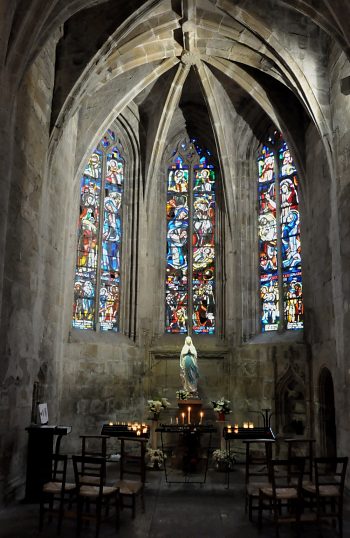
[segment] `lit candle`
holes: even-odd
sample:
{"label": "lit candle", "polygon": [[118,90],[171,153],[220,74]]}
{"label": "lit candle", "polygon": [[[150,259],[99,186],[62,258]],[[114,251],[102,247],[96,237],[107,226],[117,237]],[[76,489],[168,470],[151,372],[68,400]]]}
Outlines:
{"label": "lit candle", "polygon": [[244,429],[248,428],[248,422],[244,422],[243,424],[243,428],[246,428]]}
{"label": "lit candle", "polygon": [[188,424],[192,423],[191,422],[191,416],[190,418],[191,412],[191,407],[188,407]]}
{"label": "lit candle", "polygon": [[176,417],[176,423],[178,426],[178,417]]}
{"label": "lit candle", "polygon": [[238,434],[238,428],[235,428],[234,431],[235,434]]}
{"label": "lit candle", "polygon": [[182,415],[182,424],[186,423],[185,422],[185,414],[183,411],[181,415]]}
{"label": "lit candle", "polygon": [[171,416],[170,422],[171,426],[173,422],[173,419]]}
{"label": "lit candle", "polygon": [[204,414],[201,410],[200,415],[200,424],[202,424],[202,422]]}
{"label": "lit candle", "polygon": [[237,429],[238,431],[239,426],[240,425],[236,424],[234,425],[234,429]]}
{"label": "lit candle", "polygon": [[136,433],[138,437],[139,436],[141,435],[141,431],[139,430],[138,429]]}
{"label": "lit candle", "polygon": [[249,422],[249,428],[253,429],[254,428],[254,424],[251,422]]}
{"label": "lit candle", "polygon": [[113,426],[113,422],[109,422],[109,425],[112,426]]}

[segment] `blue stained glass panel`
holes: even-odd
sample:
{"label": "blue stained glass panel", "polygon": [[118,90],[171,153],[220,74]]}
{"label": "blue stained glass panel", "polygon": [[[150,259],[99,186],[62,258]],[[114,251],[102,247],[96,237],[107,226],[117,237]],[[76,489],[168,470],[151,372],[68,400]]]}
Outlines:
{"label": "blue stained glass panel", "polygon": [[92,154],[89,159],[84,171],[84,175],[93,178],[98,179],[96,178],[101,178],[102,155],[102,152],[97,149],[92,153]]}
{"label": "blue stained glass panel", "polygon": [[193,330],[195,334],[215,334],[215,318],[216,314],[215,301],[215,215],[216,211],[215,184],[215,172],[213,168],[207,166],[206,168],[194,167],[193,188],[193,193],[192,268],[193,318]]}
{"label": "blue stained glass panel", "polygon": [[175,334],[178,333],[187,333],[188,319],[188,233],[189,219],[188,196],[188,169],[169,169],[167,182],[168,186],[167,201],[167,255],[166,278],[166,332]]}
{"label": "blue stained glass panel", "polygon": [[[182,142],[180,150],[185,160],[175,151],[173,155],[173,165],[168,169],[167,186],[167,255],[166,278],[166,333],[187,333],[190,318],[193,332],[199,334],[215,334],[215,188],[215,170],[208,162],[209,151],[205,153],[197,144],[193,138],[190,143]],[[189,297],[191,297],[191,309],[189,314]],[[191,162],[197,163],[190,167]]]}
{"label": "blue stained glass panel", "polygon": [[101,282],[99,304],[99,315],[100,327],[102,331],[112,330],[117,331],[119,323],[120,286],[120,282],[119,273],[115,273],[114,275],[108,275],[108,273],[102,273]]}
{"label": "blue stained glass panel", "polygon": [[258,159],[258,171],[259,183],[262,183],[274,181],[275,177],[274,166],[274,153],[270,152],[268,148],[264,147],[262,154]]}
{"label": "blue stained glass panel", "polygon": [[262,328],[263,332],[273,331],[278,330],[279,324],[279,291],[278,274],[270,275],[262,275],[260,278],[260,292],[262,307]]}
{"label": "blue stained glass panel", "polygon": [[[121,212],[124,176],[124,162],[116,145],[116,135],[112,130],[108,130],[88,160],[81,182],[80,211],[76,268],[74,292],[74,300],[72,325],[76,328],[87,329],[94,329],[98,318],[101,330],[118,330],[118,320],[120,289]],[[103,180],[102,176],[102,166],[107,171]],[[99,269],[99,283],[97,274]],[[103,212],[100,216],[100,207]]]}
{"label": "blue stained glass panel", "polygon": [[[298,180],[295,167],[287,144],[283,141],[278,153],[278,179],[276,179],[274,169],[275,164],[273,152],[264,147],[258,159],[258,170],[259,180],[258,192],[259,214],[258,220],[259,240],[259,262],[262,314],[262,331],[278,330],[279,325],[279,278],[283,283],[283,306],[285,329],[298,329],[303,328],[303,315],[301,261],[300,221],[298,193]],[[280,254],[283,274],[278,275],[278,258]],[[276,215],[277,211],[277,203],[279,207],[280,223],[277,227]],[[280,241],[280,252],[277,247],[277,234]],[[276,189],[279,195],[277,199],[276,195]]]}
{"label": "blue stained glass panel", "polygon": [[120,261],[122,230],[121,212],[124,176],[124,163],[119,154],[118,150],[115,147],[112,152],[107,155],[103,216],[101,267],[100,288],[99,313],[100,328],[105,331],[109,330],[118,331],[119,295],[120,297]]}
{"label": "blue stained glass panel", "polygon": [[179,168],[174,170],[170,168],[168,175],[168,191],[175,192],[188,192],[188,170],[186,169]]}
{"label": "blue stained glass panel", "polygon": [[193,277],[192,287],[193,293],[193,330],[195,334],[215,334],[215,279],[214,281],[215,269],[214,264],[207,263],[203,269],[193,270]]}
{"label": "blue stained glass panel", "polygon": [[260,252],[260,270],[262,274],[271,273],[276,272],[278,268],[277,263],[277,241],[263,241],[259,240]]}
{"label": "blue stained glass panel", "polygon": [[272,212],[275,217],[276,215],[276,194],[275,187],[274,183],[264,183],[259,185],[259,215]]}
{"label": "blue stained glass panel", "polygon": [[193,188],[194,192],[206,192],[208,193],[214,191],[215,187],[215,170],[208,168],[194,169],[194,184]]}
{"label": "blue stained glass panel", "polygon": [[284,312],[286,327],[288,329],[303,329],[303,317],[304,311],[302,289],[302,276],[301,271],[298,272],[284,273],[283,278],[284,304]]}
{"label": "blue stained glass panel", "polygon": [[290,176],[291,175],[296,173],[296,169],[294,165],[293,160],[291,156],[290,151],[286,143],[284,142],[282,147],[279,151],[279,163],[280,177]]}
{"label": "blue stained glass panel", "polygon": [[99,227],[99,202],[101,190],[101,180],[102,154],[96,150],[90,157],[81,179],[80,192],[80,211],[78,233],[77,260],[76,265],[74,291],[74,298],[72,322],[73,327],[83,329],[92,329],[95,325],[95,296],[97,269],[98,243]]}

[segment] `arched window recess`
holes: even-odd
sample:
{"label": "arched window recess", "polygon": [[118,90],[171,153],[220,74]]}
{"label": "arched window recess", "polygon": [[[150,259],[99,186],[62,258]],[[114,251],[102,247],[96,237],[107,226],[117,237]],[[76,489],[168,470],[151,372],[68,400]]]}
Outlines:
{"label": "arched window recess", "polygon": [[303,329],[303,305],[302,280],[299,198],[298,196],[299,186],[298,174],[289,149],[281,134],[275,131],[273,135],[268,138],[267,144],[260,149],[258,157],[258,208],[260,297],[261,297],[261,328],[262,332]]}
{"label": "arched window recess", "polygon": [[214,335],[217,330],[216,290],[217,286],[217,193],[218,189],[217,178],[217,168],[214,164],[215,160],[209,150],[202,147],[195,138],[180,141],[167,167],[167,237],[165,295],[165,332],[169,334],[181,334]]}
{"label": "arched window recess", "polygon": [[[119,121],[115,126],[107,131],[91,154],[81,176],[80,187],[80,209],[79,213],[72,324],[73,328],[86,331],[119,332],[134,334],[135,328],[128,320],[133,317],[131,306],[126,307],[123,297],[130,294],[130,287],[134,287],[134,272],[130,265],[130,253],[123,251],[123,244],[130,241],[132,215],[128,215],[124,196],[130,196],[130,178],[125,182],[126,175],[130,173],[131,167],[127,159],[130,142],[125,133],[119,136]],[[126,264],[129,271],[123,270]],[[138,204],[134,204],[135,212]]]}

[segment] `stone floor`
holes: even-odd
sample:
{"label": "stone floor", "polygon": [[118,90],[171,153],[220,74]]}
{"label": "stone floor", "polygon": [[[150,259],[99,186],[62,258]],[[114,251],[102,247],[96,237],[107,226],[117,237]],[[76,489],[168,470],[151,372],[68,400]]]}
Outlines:
{"label": "stone floor", "polygon": [[[250,523],[244,512],[244,500],[243,467],[237,464],[230,477],[230,486],[228,490],[225,481],[225,474],[210,469],[205,485],[189,483],[181,484],[166,484],[163,471],[149,471],[147,477],[146,500],[146,510],[144,514],[138,512],[135,521],[131,519],[130,510],[122,510],[120,527],[118,535],[127,538],[251,538],[268,538],[275,535],[272,525],[265,520],[262,532],[258,532],[256,523]],[[57,535],[55,524],[46,524],[42,533],[38,533],[38,505],[21,503],[0,512],[0,538],[26,538],[33,537],[50,538]],[[315,525],[304,525],[301,537],[316,538],[332,538],[338,536],[336,530],[324,523],[320,535]],[[350,498],[347,496],[345,503],[344,526],[344,538],[350,538]],[[61,537],[71,538],[75,536],[75,520],[64,520]],[[109,538],[116,535],[112,521],[107,521],[102,524],[100,538]],[[297,536],[293,527],[283,526],[279,536],[287,538]],[[82,538],[94,538],[94,529],[92,525],[81,533]]]}

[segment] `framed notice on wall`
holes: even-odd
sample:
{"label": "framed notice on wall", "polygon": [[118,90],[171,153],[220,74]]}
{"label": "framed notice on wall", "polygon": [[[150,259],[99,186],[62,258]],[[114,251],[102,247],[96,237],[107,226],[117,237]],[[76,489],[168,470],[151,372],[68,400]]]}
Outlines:
{"label": "framed notice on wall", "polygon": [[38,404],[38,409],[40,421],[40,424],[47,424],[48,422],[48,410],[47,403],[40,403],[42,404]]}

